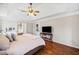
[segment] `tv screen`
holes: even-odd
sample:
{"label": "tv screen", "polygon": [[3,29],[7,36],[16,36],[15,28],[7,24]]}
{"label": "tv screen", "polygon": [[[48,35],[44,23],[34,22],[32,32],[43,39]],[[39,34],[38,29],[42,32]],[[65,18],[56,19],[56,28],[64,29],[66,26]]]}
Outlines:
{"label": "tv screen", "polygon": [[45,26],[43,27],[42,28],[42,32],[45,32],[52,33],[52,27],[50,26]]}

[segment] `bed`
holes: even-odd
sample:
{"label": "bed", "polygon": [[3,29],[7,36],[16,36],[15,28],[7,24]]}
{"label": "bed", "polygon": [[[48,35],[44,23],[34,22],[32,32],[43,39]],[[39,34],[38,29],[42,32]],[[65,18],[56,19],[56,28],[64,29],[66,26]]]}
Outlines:
{"label": "bed", "polygon": [[3,54],[12,55],[31,55],[38,51],[38,50],[43,48],[45,44],[44,40],[38,36],[37,36],[30,34],[22,34],[24,35],[20,35],[16,36],[17,41],[16,39],[16,41],[10,43],[10,48],[4,51],[0,51],[0,53],[3,52]]}

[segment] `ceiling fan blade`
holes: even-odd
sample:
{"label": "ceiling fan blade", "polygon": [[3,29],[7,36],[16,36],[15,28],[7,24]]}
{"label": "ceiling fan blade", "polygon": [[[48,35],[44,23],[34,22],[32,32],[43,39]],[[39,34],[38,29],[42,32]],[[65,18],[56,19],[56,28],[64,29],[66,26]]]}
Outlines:
{"label": "ceiling fan blade", "polygon": [[28,10],[27,8],[24,10],[20,10],[23,12],[27,12],[28,13],[27,16],[32,15],[33,16],[37,16],[37,13],[39,13],[39,11],[33,9],[32,7],[32,3],[29,3]]}
{"label": "ceiling fan blade", "polygon": [[26,15],[29,16],[29,14]]}
{"label": "ceiling fan blade", "polygon": [[27,12],[29,11],[21,10],[23,12]]}
{"label": "ceiling fan blade", "polygon": [[34,11],[37,13],[39,13],[39,11]]}
{"label": "ceiling fan blade", "polygon": [[34,16],[38,15],[34,13],[33,13]]}

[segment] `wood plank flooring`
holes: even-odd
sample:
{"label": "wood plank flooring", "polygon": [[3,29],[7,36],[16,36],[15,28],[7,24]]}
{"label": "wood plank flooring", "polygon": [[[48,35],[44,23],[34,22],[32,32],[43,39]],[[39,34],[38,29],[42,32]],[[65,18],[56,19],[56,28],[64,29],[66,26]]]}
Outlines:
{"label": "wood plank flooring", "polygon": [[79,55],[79,49],[74,48],[67,46],[57,43],[48,41],[45,41],[46,44],[44,48],[43,48],[34,54],[35,55]]}

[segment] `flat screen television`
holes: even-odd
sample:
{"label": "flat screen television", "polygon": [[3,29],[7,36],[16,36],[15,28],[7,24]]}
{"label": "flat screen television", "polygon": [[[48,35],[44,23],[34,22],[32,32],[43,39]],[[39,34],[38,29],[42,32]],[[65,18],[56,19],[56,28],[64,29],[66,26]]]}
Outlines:
{"label": "flat screen television", "polygon": [[42,32],[52,33],[52,27],[50,26],[43,26],[42,28]]}

